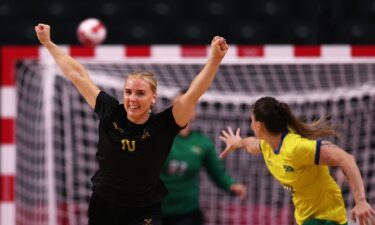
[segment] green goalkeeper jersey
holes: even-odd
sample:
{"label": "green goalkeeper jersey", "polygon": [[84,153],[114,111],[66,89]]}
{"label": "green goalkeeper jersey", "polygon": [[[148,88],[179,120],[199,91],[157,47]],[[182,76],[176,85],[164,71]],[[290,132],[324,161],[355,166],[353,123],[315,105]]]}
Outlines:
{"label": "green goalkeeper jersey", "polygon": [[215,150],[215,146],[209,138],[199,133],[200,132],[191,131],[188,136],[185,137],[177,135],[175,139],[170,153],[166,161],[163,166],[161,174],[161,178],[166,186],[168,193],[162,201],[163,215],[170,216],[184,214],[199,209],[199,175],[202,168],[204,168],[215,183],[216,185],[229,192],[230,186],[236,182],[228,175]]}

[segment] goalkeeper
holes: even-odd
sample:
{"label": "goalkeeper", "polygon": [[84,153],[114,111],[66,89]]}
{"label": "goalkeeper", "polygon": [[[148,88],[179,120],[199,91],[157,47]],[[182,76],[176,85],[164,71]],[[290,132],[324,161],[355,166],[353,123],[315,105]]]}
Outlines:
{"label": "goalkeeper", "polygon": [[47,49],[65,76],[72,82],[88,103],[95,111],[99,118],[99,136],[98,149],[96,156],[99,163],[99,169],[93,177],[93,193],[91,197],[88,211],[89,225],[117,224],[136,225],[161,225],[161,200],[167,191],[159,176],[161,168],[169,153],[175,137],[181,128],[187,124],[201,95],[208,89],[212,82],[223,58],[228,50],[228,46],[224,38],[216,36],[212,39],[210,55],[206,64],[190,85],[189,89],[172,106],[157,114],[151,114],[151,109],[157,99],[157,83],[152,72],[136,72],[129,74],[124,84],[123,97],[123,104],[119,104],[117,100],[100,89],[92,82],[86,69],[81,64],[65,53],[50,40],[50,26],[43,24],[38,24],[35,28],[38,39]]}
{"label": "goalkeeper", "polygon": [[346,175],[355,199],[355,206],[351,211],[351,217],[361,225],[374,225],[374,211],[366,200],[362,178],[353,156],[329,142],[317,139],[328,136],[337,136],[335,131],[324,116],[312,124],[306,124],[295,117],[286,103],[280,102],[271,97],[264,97],[255,102],[251,116],[251,127],[256,137],[241,138],[239,129],[234,133],[231,128],[222,131],[221,139],[226,143],[226,149],[221,153],[220,158],[239,148],[243,148],[250,154],[263,154],[266,165],[271,173],[283,186],[287,190],[291,192],[293,203],[295,207],[295,219],[299,225],[316,225],[321,224],[330,225],[347,224],[346,210],[340,189],[329,173],[328,166],[338,166]]}
{"label": "goalkeeper", "polygon": [[[169,191],[162,201],[163,217],[163,225],[202,225],[204,221],[203,215],[199,207],[199,177],[200,171],[204,168],[217,186],[221,187],[225,191],[233,193],[243,199],[247,195],[247,190],[245,186],[234,181],[227,173],[216,153],[215,146],[209,138],[198,132],[190,130],[190,122],[185,128],[181,130],[175,139],[170,153],[162,169],[161,178]],[[177,101],[178,99],[185,91],[183,91],[173,99],[173,102]],[[192,119],[196,116],[194,112]]]}

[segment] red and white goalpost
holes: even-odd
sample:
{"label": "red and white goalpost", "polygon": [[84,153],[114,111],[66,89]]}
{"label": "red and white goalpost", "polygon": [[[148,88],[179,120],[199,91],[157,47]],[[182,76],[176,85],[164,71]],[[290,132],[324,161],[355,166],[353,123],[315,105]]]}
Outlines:
{"label": "red and white goalpost", "polygon": [[[46,80],[49,72],[58,73],[49,55],[43,47],[35,46],[2,46],[1,50],[0,104],[0,225],[45,224],[73,225],[85,223],[84,214],[79,203],[72,204],[60,199],[68,197],[76,201],[78,195],[65,184],[70,182],[74,183],[68,175],[63,175],[63,181],[56,180],[54,158],[54,137],[50,137],[52,131],[51,124],[55,119],[44,114],[50,109],[44,102],[42,112],[44,116],[42,129],[45,137],[42,144],[46,149],[42,161],[44,173],[35,177],[27,178],[29,171],[24,172],[26,160],[34,154],[21,159],[17,159],[19,149],[25,149],[22,145],[17,147],[17,136],[22,140],[24,130],[16,130],[17,117],[22,109],[17,99],[21,98],[18,89],[27,79],[18,85],[16,77],[17,63],[30,60],[41,64],[43,68],[33,72],[35,76],[41,76]],[[232,45],[223,63],[234,66],[224,70],[231,73],[238,69],[245,69],[244,65],[271,65],[269,71],[277,70],[272,64],[285,65],[338,64],[341,69],[345,71],[347,63],[355,73],[363,68],[354,64],[365,65],[363,87],[357,88],[344,87],[337,97],[349,102],[357,98],[364,110],[368,110],[368,98],[375,99],[372,83],[375,79],[375,73],[371,73],[375,60],[375,46],[324,45],[320,46],[293,46],[289,45],[243,46]],[[70,55],[91,65],[91,61],[103,63],[107,71],[112,67],[107,64],[131,64],[154,65],[162,71],[164,66],[186,64],[193,64],[186,70],[193,71],[194,66],[203,64],[209,53],[209,46],[100,46],[96,47],[62,46]],[[278,201],[276,197],[272,197],[269,206],[262,205],[269,201],[266,193],[261,193],[259,198],[264,198],[265,203],[250,206],[228,196],[223,197],[221,192],[211,191],[212,187],[203,174],[202,189],[202,206],[206,211],[209,224],[273,224],[282,221],[293,225],[289,209],[280,209],[276,212],[269,212],[272,207],[288,204],[287,196]],[[353,153],[366,154],[359,158],[365,182],[374,187],[375,179],[373,162],[375,155],[372,137],[375,129],[370,119],[375,120],[375,116],[368,118],[362,115],[368,126],[362,127],[363,123],[358,121],[358,129],[366,129],[365,137],[370,140],[365,145],[363,153],[355,151],[356,146],[352,146]],[[203,104],[199,109],[201,113],[208,116],[215,116],[215,107],[220,103],[224,107],[230,103],[234,104],[235,112],[239,113],[241,105],[246,105],[253,101],[246,98],[246,93],[240,92],[229,96],[218,88],[203,99],[214,111],[208,111]],[[28,203],[29,199],[18,199],[17,193],[22,194],[23,189],[31,189],[25,183],[34,179],[38,182],[46,182],[42,188],[46,195],[45,199],[34,205],[34,211],[27,211]],[[315,90],[309,97],[308,90],[303,94],[289,93],[285,90],[286,94],[280,94],[282,98],[290,100],[298,106],[301,102],[329,102],[336,97],[324,92],[321,97]],[[237,167],[238,164],[245,165],[250,161],[246,159],[231,158],[225,163],[231,173],[239,180],[248,175],[242,173],[234,174],[240,171]],[[160,96],[166,100],[171,96],[168,90],[177,90],[181,85],[177,84],[164,87]],[[198,125],[197,128],[214,135],[221,124],[216,126]],[[280,191],[263,179],[258,185],[271,185],[270,191],[276,196]],[[63,197],[57,195],[59,182],[64,182]],[[370,188],[368,197],[373,204],[375,200],[375,190]],[[313,118],[318,113],[327,111],[321,109],[306,113]],[[217,118],[236,121],[225,112]],[[232,78],[234,85],[242,83],[233,75],[229,74]],[[105,72],[101,71],[95,80],[101,81]],[[116,84],[104,84],[104,86],[116,89]],[[299,108],[301,115],[305,115],[305,107],[310,105]],[[307,75],[296,75],[301,79],[308,79]],[[350,206],[354,202],[348,196],[347,202]],[[349,109],[345,115],[357,114]],[[49,96],[45,94],[41,101],[47,101]],[[177,74],[187,69],[176,68]],[[253,212],[263,216],[257,217],[255,222]],[[244,184],[254,185],[246,178]],[[221,146],[219,141],[215,140],[218,150]],[[337,108],[338,113],[341,106],[338,99]],[[23,65],[21,70],[32,70]],[[353,133],[347,133],[348,138],[356,135]],[[69,160],[64,159],[64,165],[69,165]],[[330,79],[336,79],[335,75],[329,74]],[[360,143],[362,138],[353,138]],[[355,122],[343,119],[345,123]],[[351,144],[343,143],[349,149]],[[275,73],[272,79],[278,79]],[[326,89],[335,89],[335,85]],[[53,88],[47,92],[53,94]],[[22,179],[17,179],[21,172]],[[221,205],[222,198],[226,205]],[[29,104],[26,100],[21,104]],[[346,93],[349,97],[342,97]],[[248,126],[247,123],[239,126]],[[120,78],[114,78],[117,82]],[[38,160],[32,163],[38,164]],[[282,218],[276,221],[276,217]]]}

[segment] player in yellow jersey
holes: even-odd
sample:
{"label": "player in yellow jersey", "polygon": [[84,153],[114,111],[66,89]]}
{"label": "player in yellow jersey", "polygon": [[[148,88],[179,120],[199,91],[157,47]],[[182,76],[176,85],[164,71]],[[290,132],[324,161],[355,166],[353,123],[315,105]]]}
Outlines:
{"label": "player in yellow jersey", "polygon": [[361,225],[375,225],[374,217],[375,212],[366,200],[362,178],[353,156],[330,142],[320,140],[320,138],[330,136],[337,136],[335,131],[324,116],[312,124],[305,124],[293,115],[288,105],[271,97],[263,97],[256,101],[251,114],[251,127],[256,137],[241,138],[239,129],[234,133],[231,128],[223,131],[220,138],[226,143],[226,149],[220,154],[221,159],[238,148],[243,148],[250,154],[263,154],[266,165],[271,173],[283,186],[287,190],[291,192],[293,203],[295,207],[295,218],[298,224],[309,225],[328,224],[332,225],[347,224],[346,210],[340,189],[329,173],[328,166],[338,166],[346,175],[355,199],[355,206],[351,211],[351,217]]}

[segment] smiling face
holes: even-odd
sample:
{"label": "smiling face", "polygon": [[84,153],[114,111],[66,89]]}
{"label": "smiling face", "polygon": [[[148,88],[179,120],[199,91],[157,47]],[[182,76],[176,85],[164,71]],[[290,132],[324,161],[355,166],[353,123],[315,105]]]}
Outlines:
{"label": "smiling face", "polygon": [[146,122],[149,117],[149,111],[155,102],[156,98],[156,94],[152,89],[150,83],[143,79],[139,77],[129,77],[126,81],[124,89],[124,106],[127,113],[127,118],[132,122],[138,124],[142,124]]}

